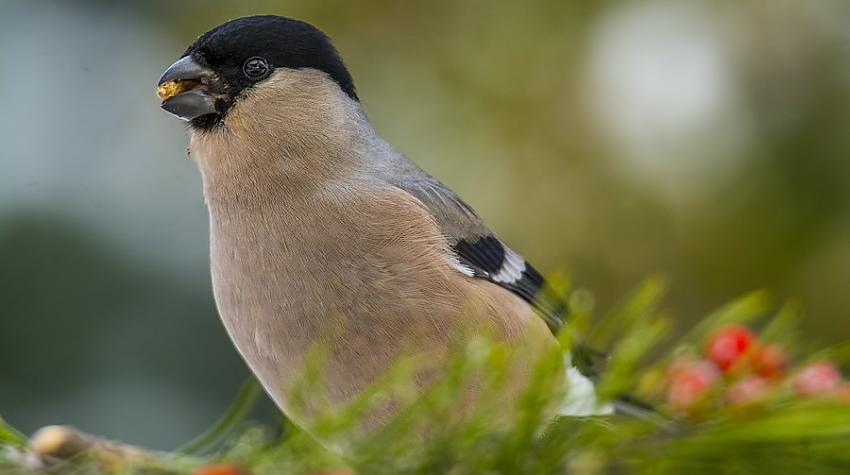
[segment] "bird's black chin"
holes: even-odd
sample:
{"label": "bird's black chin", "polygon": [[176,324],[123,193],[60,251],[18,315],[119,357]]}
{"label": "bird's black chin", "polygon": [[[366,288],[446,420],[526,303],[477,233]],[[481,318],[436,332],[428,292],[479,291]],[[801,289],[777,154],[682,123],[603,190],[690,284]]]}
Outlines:
{"label": "bird's black chin", "polygon": [[212,114],[202,115],[190,120],[189,122],[192,128],[196,130],[203,131],[208,131],[217,127],[222,123],[223,115],[216,113]]}

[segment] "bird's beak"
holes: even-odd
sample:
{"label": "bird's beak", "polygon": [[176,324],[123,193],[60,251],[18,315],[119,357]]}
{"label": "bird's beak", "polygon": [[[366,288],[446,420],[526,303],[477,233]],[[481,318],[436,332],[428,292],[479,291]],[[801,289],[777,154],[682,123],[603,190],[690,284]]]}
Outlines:
{"label": "bird's beak", "polygon": [[216,100],[207,87],[217,79],[213,71],[198,64],[191,56],[187,55],[183,57],[170,66],[163,74],[158,83],[157,93],[162,101],[161,105],[163,109],[176,116],[187,121],[205,115],[217,112],[215,105]]}

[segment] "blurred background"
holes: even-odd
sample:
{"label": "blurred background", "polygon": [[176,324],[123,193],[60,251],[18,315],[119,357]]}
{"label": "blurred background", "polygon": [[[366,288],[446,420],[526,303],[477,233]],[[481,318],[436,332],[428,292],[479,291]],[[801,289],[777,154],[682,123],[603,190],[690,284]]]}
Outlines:
{"label": "blurred background", "polygon": [[752,289],[767,289],[780,301],[796,299],[805,307],[804,331],[819,342],[833,342],[850,337],[850,3],[841,1],[575,1],[493,2],[485,0],[409,2],[382,0],[175,1],[4,1],[0,1],[0,388],[0,415],[27,432],[48,423],[72,423],[87,431],[167,450],[201,432],[224,410],[247,373],[217,319],[209,283],[207,221],[198,172],[185,153],[187,135],[181,122],[160,110],[153,88],[161,72],[201,33],[230,18],[272,12],[308,20],[331,34],[349,66],[371,119],[384,137],[466,198],[511,245],[546,272],[564,269],[578,285],[593,292],[599,312],[612,307],[646,276],[660,270],[673,282],[668,305],[684,326],[732,298]]}

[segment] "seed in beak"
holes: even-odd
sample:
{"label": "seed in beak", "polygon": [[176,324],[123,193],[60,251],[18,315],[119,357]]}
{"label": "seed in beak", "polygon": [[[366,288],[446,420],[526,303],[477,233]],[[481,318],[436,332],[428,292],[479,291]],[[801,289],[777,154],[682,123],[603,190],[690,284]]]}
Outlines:
{"label": "seed in beak", "polygon": [[196,80],[175,80],[173,81],[169,81],[162,84],[157,87],[157,94],[163,102],[164,102],[181,93],[191,89],[201,83]]}

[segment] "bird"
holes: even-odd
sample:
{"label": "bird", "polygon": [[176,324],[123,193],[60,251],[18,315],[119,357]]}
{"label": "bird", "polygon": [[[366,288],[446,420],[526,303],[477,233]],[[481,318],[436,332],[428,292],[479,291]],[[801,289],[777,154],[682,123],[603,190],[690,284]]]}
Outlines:
{"label": "bird", "polygon": [[[276,404],[291,419],[310,433],[321,398],[329,408],[351,401],[382,377],[399,359],[416,353],[432,363],[416,384],[422,392],[440,375],[461,343],[485,334],[512,349],[509,384],[499,397],[506,407],[516,402],[532,377],[535,363],[553,351],[564,355],[559,376],[567,390],[552,416],[610,414],[614,406],[597,398],[591,369],[578,364],[577,354],[563,351],[556,336],[570,314],[565,299],[552,290],[540,272],[497,236],[476,212],[452,190],[420,168],[378,134],[368,118],[348,69],[327,34],[302,20],[263,14],[228,21],[199,36],[162,75],[157,86],[162,109],[187,122],[190,155],[199,168],[209,215],[211,279],[217,311],[236,348]],[[324,345],[324,398],[310,397],[317,407],[300,407],[293,393],[296,379],[315,345]],[[366,432],[385,426],[398,409],[389,406],[368,417]]]}

